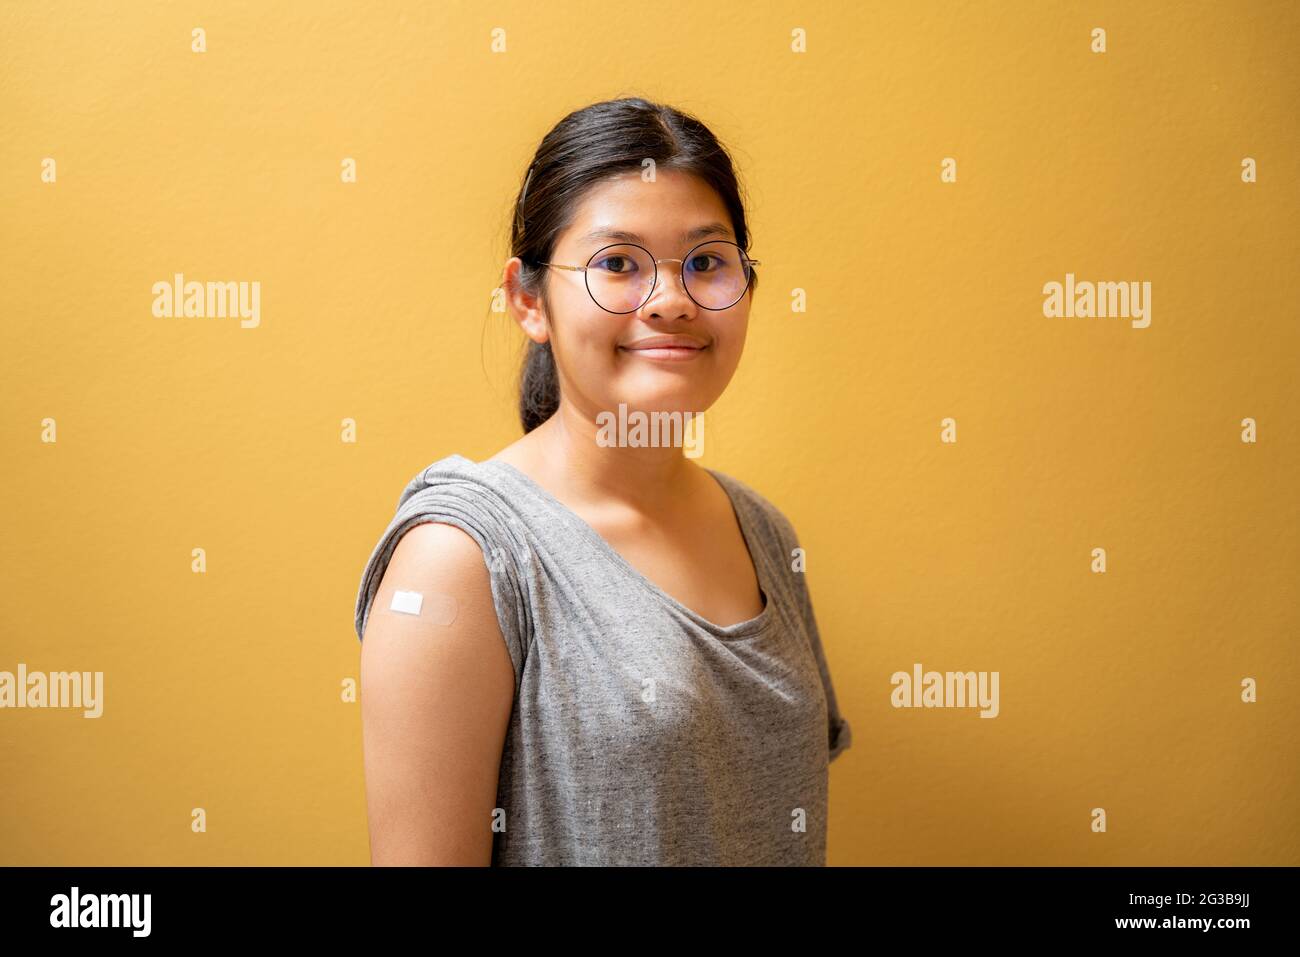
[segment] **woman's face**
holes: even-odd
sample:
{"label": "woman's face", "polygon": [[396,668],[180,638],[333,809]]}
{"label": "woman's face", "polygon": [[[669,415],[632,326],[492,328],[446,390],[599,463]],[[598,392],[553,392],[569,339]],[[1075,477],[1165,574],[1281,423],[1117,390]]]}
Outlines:
{"label": "woman's face", "polygon": [[[520,320],[531,339],[550,342],[558,369],[562,399],[592,422],[602,410],[617,413],[620,402],[630,411],[703,412],[715,402],[731,380],[743,351],[753,286],[733,305],[717,312],[700,306],[683,290],[681,262],[661,262],[650,298],[635,311],[618,314],[603,310],[590,296],[583,272],[551,268],[548,280],[549,314],[542,300]],[[579,204],[574,221],[559,237],[548,262],[582,267],[601,248],[631,241],[650,251],[654,258],[684,259],[690,249],[707,240],[736,240],[726,208],[712,188],[693,175],[676,171],[659,171],[655,182],[646,182],[634,170],[593,187]],[[633,265],[609,249],[599,259],[606,277],[592,276],[593,284],[631,282],[621,277]],[[681,337],[695,349],[654,349],[647,339],[668,336]],[[715,268],[701,251],[686,264],[687,275]]]}

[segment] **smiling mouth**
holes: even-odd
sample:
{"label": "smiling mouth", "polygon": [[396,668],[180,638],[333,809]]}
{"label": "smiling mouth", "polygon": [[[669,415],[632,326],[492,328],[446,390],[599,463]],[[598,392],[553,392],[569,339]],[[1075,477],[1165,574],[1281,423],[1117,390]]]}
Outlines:
{"label": "smiling mouth", "polygon": [[620,350],[632,355],[651,360],[675,362],[692,360],[707,351],[708,346],[694,347],[675,345],[660,345],[656,346],[635,347],[619,346]]}

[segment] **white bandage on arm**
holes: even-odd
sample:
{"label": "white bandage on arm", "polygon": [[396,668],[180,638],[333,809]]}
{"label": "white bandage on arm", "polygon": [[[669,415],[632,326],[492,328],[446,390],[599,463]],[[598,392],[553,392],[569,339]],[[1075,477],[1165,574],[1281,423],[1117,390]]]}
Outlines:
{"label": "white bandage on arm", "polygon": [[388,594],[379,594],[374,605],[374,610],[384,614],[429,621],[434,624],[449,625],[454,622],[458,614],[459,606],[454,596],[442,593],[424,592],[415,589],[393,586]]}
{"label": "white bandage on arm", "polygon": [[389,607],[391,611],[418,616],[423,605],[423,595],[419,592],[395,590]]}

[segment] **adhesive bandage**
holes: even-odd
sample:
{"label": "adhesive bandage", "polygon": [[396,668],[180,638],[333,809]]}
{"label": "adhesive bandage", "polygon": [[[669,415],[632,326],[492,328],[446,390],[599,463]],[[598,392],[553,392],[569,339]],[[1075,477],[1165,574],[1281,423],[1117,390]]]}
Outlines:
{"label": "adhesive bandage", "polygon": [[423,601],[423,595],[418,592],[395,590],[390,605],[390,611],[419,616]]}
{"label": "adhesive bandage", "polygon": [[458,603],[453,596],[439,593],[428,593],[398,587],[393,589],[389,595],[376,602],[376,609],[383,613],[407,618],[418,619],[441,625],[451,625],[458,615]]}

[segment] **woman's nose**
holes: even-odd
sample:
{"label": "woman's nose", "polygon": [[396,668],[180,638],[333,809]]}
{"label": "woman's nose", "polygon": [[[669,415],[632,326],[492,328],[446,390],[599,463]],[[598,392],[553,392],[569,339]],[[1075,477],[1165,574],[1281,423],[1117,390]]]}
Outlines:
{"label": "woman's nose", "polygon": [[[660,315],[676,310],[689,314],[695,307],[694,301],[687,293],[679,269],[659,269],[655,286],[643,308]],[[681,263],[681,260],[669,260],[669,262]]]}

